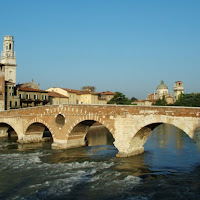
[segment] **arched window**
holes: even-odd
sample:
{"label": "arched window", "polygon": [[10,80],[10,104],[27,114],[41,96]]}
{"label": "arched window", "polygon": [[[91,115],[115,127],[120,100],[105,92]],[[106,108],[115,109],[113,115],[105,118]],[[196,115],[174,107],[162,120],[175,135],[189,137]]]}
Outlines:
{"label": "arched window", "polygon": [[9,44],[9,50],[11,50],[11,44]]}

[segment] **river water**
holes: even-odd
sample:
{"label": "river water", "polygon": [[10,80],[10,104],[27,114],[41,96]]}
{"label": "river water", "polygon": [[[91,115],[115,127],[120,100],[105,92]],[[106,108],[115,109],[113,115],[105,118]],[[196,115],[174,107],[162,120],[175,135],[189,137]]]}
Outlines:
{"label": "river water", "polygon": [[17,143],[14,139],[0,138],[0,199],[19,199],[23,200],[52,199],[68,199],[122,199],[133,200],[164,199],[200,199],[200,155],[193,141],[182,131],[170,125],[160,125],[150,135],[145,145],[145,153],[137,156],[126,158],[116,158],[117,151],[114,146],[110,145],[94,146],[65,150],[51,150],[51,143],[46,143],[23,145]]}

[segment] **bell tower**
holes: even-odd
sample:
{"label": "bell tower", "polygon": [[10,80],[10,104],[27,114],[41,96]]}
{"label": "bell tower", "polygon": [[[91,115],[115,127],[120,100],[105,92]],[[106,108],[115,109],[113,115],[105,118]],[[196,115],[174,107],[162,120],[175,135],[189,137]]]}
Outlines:
{"label": "bell tower", "polygon": [[174,93],[175,101],[177,101],[179,96],[179,95],[184,93],[184,89],[182,81],[176,81],[174,85]]}
{"label": "bell tower", "polygon": [[14,50],[14,40],[13,36],[6,36],[4,37],[3,48],[3,52],[1,54],[1,63],[5,65],[5,81],[9,81],[15,83],[16,85],[16,58]]}

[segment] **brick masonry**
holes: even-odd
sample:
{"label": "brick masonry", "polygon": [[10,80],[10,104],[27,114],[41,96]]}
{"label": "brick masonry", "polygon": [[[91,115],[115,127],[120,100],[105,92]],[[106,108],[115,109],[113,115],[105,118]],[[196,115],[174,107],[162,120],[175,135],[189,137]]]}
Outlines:
{"label": "brick masonry", "polygon": [[[153,129],[161,123],[171,124],[181,129],[195,141],[198,147],[200,147],[200,138],[199,134],[200,126],[200,108],[173,107],[135,106],[102,105],[64,105],[60,106],[48,106],[28,108],[5,111],[0,112],[0,134],[4,132],[6,126],[8,125],[12,127],[18,136],[18,141],[22,143],[37,142],[42,140],[44,128],[47,127],[51,133],[53,138],[53,142],[52,146],[55,148],[71,148],[83,146],[85,145],[85,137],[89,128],[94,122],[98,122],[106,127],[113,136],[115,140],[114,144],[119,151],[118,156],[124,157],[138,154],[144,151],[143,145]],[[64,121],[59,122],[60,118]]]}

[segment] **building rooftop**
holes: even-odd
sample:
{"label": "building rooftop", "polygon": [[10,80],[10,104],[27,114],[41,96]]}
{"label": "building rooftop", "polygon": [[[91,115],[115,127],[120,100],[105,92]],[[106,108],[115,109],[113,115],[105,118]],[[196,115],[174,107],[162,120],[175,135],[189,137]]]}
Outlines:
{"label": "building rooftop", "polygon": [[166,83],[165,85],[163,79],[159,85],[158,84],[157,90],[162,89],[168,89],[168,86],[167,88]]}
{"label": "building rooftop", "polygon": [[19,87],[19,91],[33,92],[46,93],[48,93],[48,91],[37,89],[30,88],[24,87]]}
{"label": "building rooftop", "polygon": [[51,97],[64,98],[70,98],[66,96],[58,93],[56,92],[48,92],[49,96]]}
{"label": "building rooftop", "polygon": [[73,89],[61,88],[62,89],[66,91],[71,93],[75,93],[79,95],[84,94],[98,94],[93,92],[87,91],[77,90]]}
{"label": "building rooftop", "polygon": [[106,95],[115,95],[115,93],[108,91],[104,92],[101,92],[97,94]]}
{"label": "building rooftop", "polygon": [[[62,89],[70,93],[74,93],[78,95],[90,94],[93,95],[100,95],[98,94],[103,95],[115,95],[115,93],[109,91],[103,92],[94,92],[83,90],[70,89],[66,88],[59,88]],[[57,88],[55,87],[50,87],[53,88]]]}

